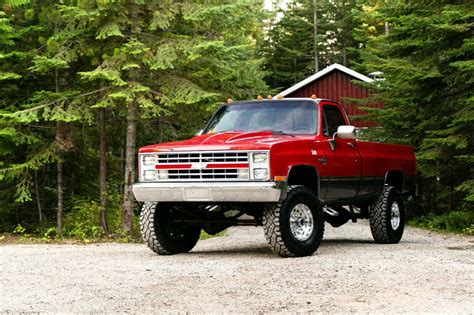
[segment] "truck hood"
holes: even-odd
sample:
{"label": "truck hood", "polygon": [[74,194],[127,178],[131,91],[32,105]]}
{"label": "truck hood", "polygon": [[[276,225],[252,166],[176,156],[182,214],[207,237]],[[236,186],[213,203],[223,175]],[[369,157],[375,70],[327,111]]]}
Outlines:
{"label": "truck hood", "polygon": [[201,135],[192,138],[188,140],[151,145],[140,148],[140,153],[156,152],[185,151],[197,151],[242,150],[263,150],[270,149],[273,144],[290,141],[297,138],[289,135],[276,134],[270,131],[261,131],[257,132],[227,132]]}

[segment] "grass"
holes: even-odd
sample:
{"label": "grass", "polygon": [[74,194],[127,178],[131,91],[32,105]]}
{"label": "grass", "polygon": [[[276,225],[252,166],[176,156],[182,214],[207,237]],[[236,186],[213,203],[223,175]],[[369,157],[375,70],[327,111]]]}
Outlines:
{"label": "grass", "polygon": [[78,244],[105,243],[141,243],[143,240],[130,237],[125,237],[113,235],[103,236],[94,238],[92,237],[88,238],[68,237],[53,237],[55,238],[45,237],[40,235],[24,234],[21,235],[9,233],[0,233],[0,245],[13,244]]}
{"label": "grass", "polygon": [[212,235],[211,235],[207,233],[203,230],[201,230],[200,240],[203,240],[215,237],[225,237],[227,234],[227,230],[222,231],[217,233],[218,234]]}
{"label": "grass", "polygon": [[413,226],[424,228],[435,231],[440,232],[450,232],[459,233],[467,235],[474,235],[474,211],[455,211],[448,213],[439,215],[431,214],[410,220],[408,223]]}
{"label": "grass", "polygon": [[[76,237],[60,237],[56,236],[52,237],[41,235],[25,233],[25,231],[12,233],[0,233],[0,245],[15,244],[79,244],[77,245],[96,243],[142,243],[141,238],[133,238],[128,236],[118,235],[108,235],[97,237],[82,238]],[[213,235],[208,234],[204,231],[201,231],[200,240],[210,239],[216,237],[223,237],[227,235],[227,231],[225,230]]]}

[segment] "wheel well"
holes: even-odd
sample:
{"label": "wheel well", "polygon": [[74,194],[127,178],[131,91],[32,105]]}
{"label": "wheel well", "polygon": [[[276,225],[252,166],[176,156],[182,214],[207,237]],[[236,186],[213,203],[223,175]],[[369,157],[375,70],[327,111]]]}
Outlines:
{"label": "wheel well", "polygon": [[403,173],[400,171],[388,171],[385,178],[385,184],[392,186],[398,189],[400,193],[401,191],[402,193],[403,185]]}
{"label": "wheel well", "polygon": [[311,189],[314,193],[318,194],[318,184],[319,182],[318,178],[318,174],[315,168],[310,166],[302,165],[297,166],[293,166],[290,171],[288,178],[288,185],[302,185],[307,187]]}

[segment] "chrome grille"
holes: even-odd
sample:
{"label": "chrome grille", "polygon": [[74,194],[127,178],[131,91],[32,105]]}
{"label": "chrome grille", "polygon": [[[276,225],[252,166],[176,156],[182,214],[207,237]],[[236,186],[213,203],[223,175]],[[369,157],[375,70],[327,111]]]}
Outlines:
{"label": "chrome grille", "polygon": [[159,164],[200,163],[200,162],[207,163],[248,163],[249,160],[247,152],[203,152],[201,153],[161,153],[157,155],[158,163]]}
{"label": "chrome grille", "polygon": [[[213,179],[238,179],[238,169],[207,169],[203,170],[168,170],[168,179],[172,180],[181,179],[195,179],[199,180],[202,179],[206,180]],[[248,170],[245,171],[248,173]]]}
{"label": "chrome grille", "polygon": [[[160,173],[160,181],[193,181],[202,181],[225,180],[244,181],[249,179],[249,152],[184,152],[174,153],[156,153],[157,168]],[[192,168],[177,168],[180,166],[186,166],[191,164]],[[215,167],[209,164],[219,164],[219,167]],[[237,166],[234,164],[241,164],[246,166]],[[160,166],[165,166],[165,169],[160,169]],[[230,164],[227,168],[225,164]],[[177,167],[173,168],[175,164]]]}

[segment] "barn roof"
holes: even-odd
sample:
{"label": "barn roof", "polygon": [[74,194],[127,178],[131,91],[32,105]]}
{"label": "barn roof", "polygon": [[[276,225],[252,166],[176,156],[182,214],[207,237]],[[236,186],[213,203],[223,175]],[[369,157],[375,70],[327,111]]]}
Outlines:
{"label": "barn roof", "polygon": [[289,88],[278,94],[284,97],[301,88],[326,75],[335,70],[338,70],[346,74],[362,81],[370,83],[374,80],[362,74],[348,68],[342,65],[336,63],[322,70],[303,80],[294,85]]}

